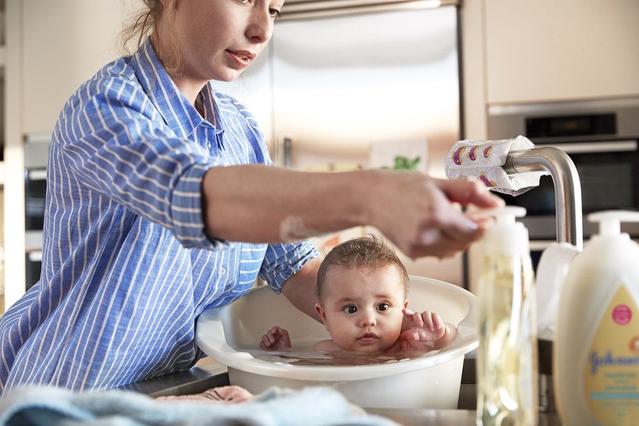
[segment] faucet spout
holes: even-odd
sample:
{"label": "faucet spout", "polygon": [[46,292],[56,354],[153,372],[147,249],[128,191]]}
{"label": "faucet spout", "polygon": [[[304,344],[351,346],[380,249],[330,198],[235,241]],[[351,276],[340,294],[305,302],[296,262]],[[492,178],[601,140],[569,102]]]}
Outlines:
{"label": "faucet spout", "polygon": [[558,242],[569,242],[581,250],[583,243],[582,210],[582,204],[580,180],[575,165],[565,152],[555,147],[536,147],[527,150],[513,151],[509,153],[503,168],[508,174],[537,171],[546,171],[550,172],[553,182],[555,194],[556,216],[556,233]]}

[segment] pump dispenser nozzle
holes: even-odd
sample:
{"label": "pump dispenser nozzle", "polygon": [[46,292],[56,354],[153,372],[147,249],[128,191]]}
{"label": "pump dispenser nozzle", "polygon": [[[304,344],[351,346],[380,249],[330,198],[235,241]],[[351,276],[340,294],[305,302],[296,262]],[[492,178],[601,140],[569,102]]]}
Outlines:
{"label": "pump dispenser nozzle", "polygon": [[512,224],[516,223],[515,218],[522,217],[526,216],[526,209],[522,207],[510,206],[505,206],[499,208],[489,209],[481,211],[481,216],[490,216],[495,217],[497,224]]}
{"label": "pump dispenser nozzle", "polygon": [[516,222],[516,217],[524,217],[526,214],[526,209],[522,207],[510,206],[507,206],[498,208],[482,210],[477,212],[473,212],[473,215],[481,217],[495,217],[495,225],[489,229],[484,239],[484,245],[485,249],[496,253],[510,254],[529,255],[528,236],[527,230],[522,223]]}
{"label": "pump dispenser nozzle", "polygon": [[606,211],[595,213],[588,215],[588,220],[591,222],[599,222],[599,235],[604,236],[614,236],[620,234],[620,222],[639,222],[639,212],[618,210],[612,210],[610,211]]}

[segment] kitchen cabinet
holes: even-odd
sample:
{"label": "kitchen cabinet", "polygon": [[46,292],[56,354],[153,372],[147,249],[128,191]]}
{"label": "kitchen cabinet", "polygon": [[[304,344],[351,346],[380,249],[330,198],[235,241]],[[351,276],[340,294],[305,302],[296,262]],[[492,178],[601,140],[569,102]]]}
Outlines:
{"label": "kitchen cabinet", "polygon": [[484,0],[485,52],[487,100],[489,104],[501,104],[639,95],[639,50],[636,45],[639,38],[639,3],[635,0],[616,0],[612,2],[605,0],[539,0],[535,1],[517,0]]}
{"label": "kitchen cabinet", "polygon": [[626,97],[639,96],[639,49],[635,46],[639,36],[639,27],[635,24],[639,16],[639,3],[635,0],[618,0],[614,2],[603,0],[539,0],[535,1],[515,0],[476,0],[464,2],[461,9],[465,138],[485,139],[487,135],[487,113],[490,108],[518,104],[574,100]]}

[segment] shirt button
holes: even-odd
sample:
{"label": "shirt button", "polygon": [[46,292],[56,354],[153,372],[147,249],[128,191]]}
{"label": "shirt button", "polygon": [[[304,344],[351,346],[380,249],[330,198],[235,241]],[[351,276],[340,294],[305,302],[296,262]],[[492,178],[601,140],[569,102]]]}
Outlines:
{"label": "shirt button", "polygon": [[226,272],[226,268],[222,267],[220,269],[221,274],[225,274]]}

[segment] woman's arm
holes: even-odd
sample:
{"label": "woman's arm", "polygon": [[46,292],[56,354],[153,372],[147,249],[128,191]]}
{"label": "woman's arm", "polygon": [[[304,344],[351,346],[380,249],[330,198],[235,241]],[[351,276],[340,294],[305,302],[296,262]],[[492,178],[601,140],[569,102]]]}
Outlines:
{"label": "woman's arm", "polygon": [[377,228],[406,254],[414,258],[428,255],[449,256],[463,249],[483,234],[484,229],[465,216],[453,203],[472,204],[482,207],[495,207],[501,203],[479,183],[434,179],[417,172],[399,172],[375,170],[340,173],[309,173],[258,165],[215,167],[208,170],[203,179],[203,211],[207,234],[213,238],[236,241],[269,242],[289,241],[340,230],[359,225],[371,225]]}
{"label": "woman's arm", "polygon": [[347,228],[368,221],[367,190],[361,177],[354,173],[308,173],[261,165],[247,165],[231,167],[216,167],[209,170],[204,177],[203,189],[206,225],[209,235],[226,240],[274,243],[303,239],[315,235]]}
{"label": "woman's arm", "polygon": [[317,277],[317,273],[321,260],[316,258],[307,262],[302,269],[286,281],[283,285],[282,292],[286,297],[296,308],[305,313],[319,322],[322,322],[313,306],[317,300],[316,287]]}

